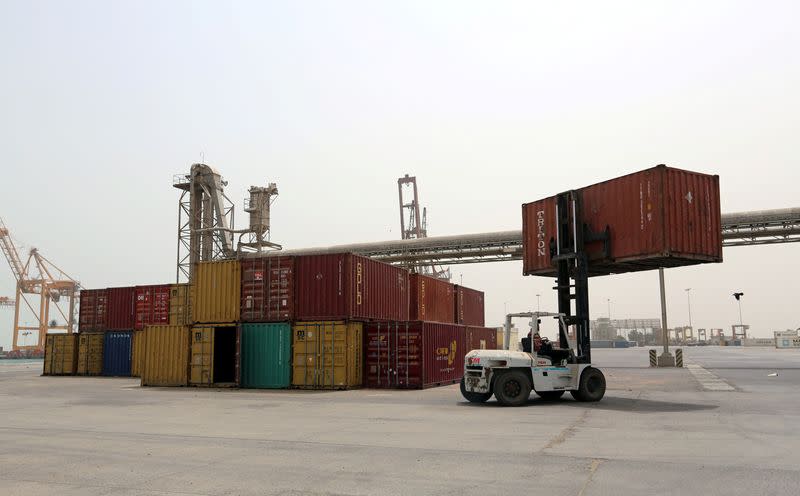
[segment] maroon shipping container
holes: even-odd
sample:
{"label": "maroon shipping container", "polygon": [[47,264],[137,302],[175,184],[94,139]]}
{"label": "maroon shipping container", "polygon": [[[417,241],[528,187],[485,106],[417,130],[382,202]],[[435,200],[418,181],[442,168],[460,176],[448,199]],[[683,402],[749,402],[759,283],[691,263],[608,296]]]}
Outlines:
{"label": "maroon shipping container", "polygon": [[454,286],[449,282],[421,274],[410,274],[410,297],[409,320],[416,320],[446,323],[455,323],[455,295]]}
{"label": "maroon shipping container", "polygon": [[120,287],[116,288],[108,288],[108,315],[106,328],[101,330],[130,330],[134,328],[135,320],[134,309],[135,287]]}
{"label": "maroon shipping container", "polygon": [[104,331],[107,325],[108,293],[107,289],[85,289],[80,291],[79,318],[78,327],[80,332],[89,331]]}
{"label": "maroon shipping container", "polygon": [[485,311],[484,292],[458,285],[455,285],[455,319],[456,323],[465,325],[481,327],[485,325]]}
{"label": "maroon shipping container", "polygon": [[350,254],[326,254],[320,255],[297,256],[295,260],[295,312],[297,320],[408,320],[409,306],[409,275],[407,270],[361,256]]}
{"label": "maroon shipping container", "polygon": [[164,285],[137,286],[135,289],[135,300],[134,307],[135,317],[134,328],[138,330],[144,329],[145,325],[164,325],[169,324],[170,304],[170,294],[171,284]]}
{"label": "maroon shipping container", "polygon": [[373,322],[365,325],[365,374],[364,383],[366,387],[381,388],[423,388],[458,383],[463,376],[464,358],[467,351],[465,326],[452,324],[421,322]]}
{"label": "maroon shipping container", "polygon": [[294,257],[264,257],[260,258],[243,259],[242,263],[241,304],[241,321],[248,322],[290,321],[294,319]]}
{"label": "maroon shipping container", "polygon": [[468,327],[466,329],[466,352],[479,349],[485,349],[492,350],[497,349],[497,329],[484,327]]}
{"label": "maroon shipping container", "polygon": [[[583,214],[579,222],[586,225],[594,232],[601,232],[608,228],[610,239],[608,256],[603,255],[603,241],[586,242],[585,246],[589,259],[589,275],[593,276],[722,261],[722,252],[719,177],[660,166],[593,185],[581,189]],[[557,276],[550,249],[555,244],[556,228],[556,197],[552,197],[523,205],[523,274],[528,275]]]}

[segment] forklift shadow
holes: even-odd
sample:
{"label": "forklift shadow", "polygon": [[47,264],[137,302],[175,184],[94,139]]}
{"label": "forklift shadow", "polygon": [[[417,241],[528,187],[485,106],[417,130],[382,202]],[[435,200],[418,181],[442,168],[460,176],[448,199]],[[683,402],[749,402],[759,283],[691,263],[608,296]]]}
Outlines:
{"label": "forklift shadow", "polygon": [[[664,413],[697,411],[717,409],[719,405],[714,405],[664,401],[606,396],[600,402],[578,402],[569,397],[556,400],[544,400],[532,395],[525,406],[541,408],[564,407],[640,413]],[[496,401],[492,400],[483,404],[460,401],[459,406],[478,408],[505,408]]]}
{"label": "forklift shadow", "polygon": [[579,402],[569,398],[565,398],[555,401],[548,401],[538,398],[529,400],[529,404],[533,404],[541,406],[554,405],[565,406],[575,408],[588,408],[602,410],[643,413],[661,413],[697,411],[717,409],[718,405],[677,402],[606,396],[601,401],[594,403]]}

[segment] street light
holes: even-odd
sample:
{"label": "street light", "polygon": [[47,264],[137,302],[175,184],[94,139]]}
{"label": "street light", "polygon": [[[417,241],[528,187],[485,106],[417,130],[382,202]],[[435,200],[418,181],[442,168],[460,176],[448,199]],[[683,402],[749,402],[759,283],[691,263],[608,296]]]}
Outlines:
{"label": "street light", "polygon": [[537,300],[537,312],[541,311],[540,310],[540,294],[536,294]]}
{"label": "street light", "polygon": [[691,308],[690,293],[692,288],[686,288],[685,290],[687,293],[688,312],[689,322],[689,327],[693,329],[692,325]]}
{"label": "street light", "polygon": [[741,297],[745,294],[742,292],[735,292],[734,294],[733,292],[733,297],[737,300],[738,304],[739,311],[740,317],[740,326],[744,325],[743,324],[742,316],[741,303]]}
{"label": "street light", "polygon": [[611,299],[609,298],[607,299],[608,309],[608,317],[610,323],[611,317]]}

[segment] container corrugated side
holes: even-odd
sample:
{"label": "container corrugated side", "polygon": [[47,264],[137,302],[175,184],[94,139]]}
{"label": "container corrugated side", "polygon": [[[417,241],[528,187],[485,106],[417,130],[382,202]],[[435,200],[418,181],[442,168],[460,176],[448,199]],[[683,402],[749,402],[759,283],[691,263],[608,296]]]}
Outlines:
{"label": "container corrugated side", "polygon": [[241,263],[237,260],[226,260],[228,261],[205,262],[198,263],[195,269],[191,306],[194,323],[231,323],[239,321],[241,302]]}
{"label": "container corrugated side", "polygon": [[466,351],[466,332],[464,326],[452,324],[415,322],[373,322],[365,324],[365,386],[377,388],[425,388],[453,384],[459,381],[463,375],[463,362]]}
{"label": "container corrugated side", "polygon": [[[595,232],[609,231],[609,254],[603,254],[603,241],[587,242],[585,248],[589,258],[589,275],[593,276],[722,261],[721,216],[720,210],[719,177],[672,168],[661,165],[580,189],[583,217],[578,221]],[[555,196],[523,205],[523,274],[528,275],[556,276],[551,251],[556,235],[556,203]]]}
{"label": "container corrugated side", "polygon": [[466,353],[472,350],[485,349],[491,350],[498,349],[498,343],[497,338],[498,331],[494,328],[468,326],[466,329]]}
{"label": "container corrugated side", "polygon": [[331,320],[348,318],[349,312],[347,292],[349,291],[349,254],[326,254],[320,255],[297,256],[295,263],[295,314],[297,319],[309,319]]}
{"label": "container corrugated side", "polygon": [[45,341],[45,351],[43,367],[43,375],[74,375],[77,369],[78,335],[73,333],[66,334],[47,334]]}
{"label": "container corrugated side", "polygon": [[297,320],[345,320],[350,319],[373,320],[387,319],[396,320],[408,320],[410,295],[408,270],[361,256],[343,253],[339,254],[296,256],[295,286],[296,316]]}
{"label": "container corrugated side", "polygon": [[245,388],[288,388],[291,384],[291,377],[292,373],[291,362],[292,329],[290,323],[248,323],[241,325],[240,336],[240,387]]}
{"label": "container corrugated side", "polygon": [[133,331],[110,331],[104,334],[103,363],[103,375],[108,376],[127,377],[131,376],[131,368]]}
{"label": "container corrugated side", "polygon": [[417,320],[447,323],[455,323],[455,296],[454,285],[446,281],[421,274],[410,274],[410,293],[409,320]]}
{"label": "container corrugated side", "polygon": [[270,256],[258,258],[250,258],[242,260],[241,322],[249,322],[290,321],[294,319],[294,257],[286,257]]}
{"label": "container corrugated side", "polygon": [[104,337],[104,333],[98,332],[82,333],[78,333],[78,358],[76,375],[97,376],[102,374]]}
{"label": "container corrugated side", "polygon": [[135,287],[118,287],[114,288],[108,288],[108,311],[107,324],[105,330],[129,330],[134,328],[135,320],[134,309]]}
{"label": "container corrugated side", "polygon": [[238,355],[239,345],[238,327],[230,324],[199,324],[192,327],[190,331],[190,352],[189,385],[194,386],[219,387],[231,387],[238,385],[239,365]]}
{"label": "container corrugated side", "polygon": [[362,386],[362,373],[363,369],[362,336],[363,326],[361,322],[329,321],[314,321],[312,322],[295,322],[292,327],[293,338],[292,387],[304,389],[344,389]]}
{"label": "container corrugated side", "polygon": [[189,328],[185,326],[146,326],[143,334],[144,344],[144,359],[141,374],[141,386],[186,386],[188,382],[189,354]]}
{"label": "container corrugated side", "polygon": [[139,330],[143,329],[145,325],[165,325],[169,324],[170,316],[170,306],[171,284],[160,285],[136,286],[134,300],[135,329]]}
{"label": "container corrugated side", "polygon": [[370,320],[408,320],[409,316],[410,289],[409,272],[405,268],[399,267],[358,255],[351,255],[350,318]]}
{"label": "container corrugated side", "polygon": [[484,292],[459,285],[455,285],[455,319],[457,324],[476,326],[481,327],[485,325],[485,309]]}
{"label": "container corrugated side", "polygon": [[181,326],[188,325],[190,320],[189,309],[190,304],[189,300],[190,294],[189,285],[185,283],[173,284],[170,287],[169,314],[168,325]]}
{"label": "container corrugated side", "polygon": [[144,349],[145,342],[144,339],[144,330],[138,330],[133,333],[132,342],[131,376],[132,377],[141,377],[141,372],[143,367],[145,354]]}
{"label": "container corrugated side", "polygon": [[80,291],[79,322],[78,329],[82,332],[101,331],[105,329],[107,324],[108,292],[106,288],[102,289],[84,289]]}

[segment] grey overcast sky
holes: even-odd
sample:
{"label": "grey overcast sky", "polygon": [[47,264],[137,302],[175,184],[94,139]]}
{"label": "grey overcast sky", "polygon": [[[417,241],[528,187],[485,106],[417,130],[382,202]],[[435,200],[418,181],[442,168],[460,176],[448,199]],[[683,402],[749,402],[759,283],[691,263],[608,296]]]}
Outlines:
{"label": "grey overcast sky", "polygon": [[[798,2],[639,2],[392,2],[4,1],[0,1],[0,154],[0,213],[19,241],[38,248],[88,287],[171,282],[175,272],[177,195],[170,178],[202,158],[221,170],[239,207],[249,185],[277,182],[280,192],[273,214],[273,239],[289,248],[399,238],[396,178],[408,172],[417,176],[432,235],[520,229],[520,203],[662,163],[721,176],[723,212],[798,206],[798,121],[800,114],[800,39]],[[729,327],[739,319],[732,291],[744,291],[743,317],[758,337],[800,326],[798,245],[725,248],[723,264],[667,270],[669,324],[687,323],[686,288],[691,287],[693,327]],[[521,276],[521,262],[454,266],[455,279],[486,291],[487,323],[500,324],[504,306],[517,311],[534,308],[538,292],[543,310],[556,306],[551,279]],[[612,318],[659,316],[657,272],[592,279],[590,287],[593,316],[607,316],[610,298]],[[0,308],[0,346],[9,346],[13,312]],[[0,269],[0,295],[12,295],[15,287],[10,269]]]}

